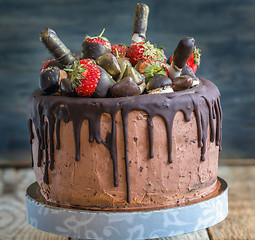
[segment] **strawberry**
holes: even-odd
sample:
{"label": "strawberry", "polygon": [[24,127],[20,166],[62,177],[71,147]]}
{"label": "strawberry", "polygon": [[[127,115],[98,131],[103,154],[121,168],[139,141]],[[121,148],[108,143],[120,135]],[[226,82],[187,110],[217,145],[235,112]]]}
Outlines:
{"label": "strawberry", "polygon": [[187,62],[187,65],[192,68],[193,72],[196,73],[198,65],[199,66],[200,66],[201,52],[201,50],[195,46],[193,52],[193,53],[190,57]]}
{"label": "strawberry", "polygon": [[90,42],[100,44],[105,45],[111,48],[111,45],[108,39],[102,36],[105,30],[104,28],[101,33],[99,34],[101,35],[90,37],[91,36],[86,36],[84,41],[86,42]]}
{"label": "strawberry", "polygon": [[146,59],[150,59],[159,60],[163,62],[166,62],[166,57],[163,50],[164,49],[158,48],[154,45],[150,44],[150,42],[140,42],[138,43],[132,44],[129,48],[127,54],[127,56],[134,67],[139,61]]}
{"label": "strawberry", "polygon": [[88,36],[87,35],[84,41],[83,40],[82,48],[82,52],[81,56],[83,59],[90,58],[95,59],[105,54],[106,53],[110,53],[111,51],[111,45],[108,39],[102,36],[105,30],[104,28],[100,35],[92,37]]}
{"label": "strawberry", "polygon": [[135,68],[139,73],[144,74],[144,75],[146,78],[146,82],[148,82],[150,78],[154,77],[154,74],[160,74],[164,75],[168,77],[168,64],[158,61],[151,59],[147,59],[141,61],[136,64]]}
{"label": "strawberry", "polygon": [[46,61],[43,65],[41,69],[41,72],[43,72],[45,68],[46,69],[47,67],[51,67],[56,66],[60,68],[61,70],[63,67],[64,66],[55,59],[51,59],[51,60]]}
{"label": "strawberry", "polygon": [[116,44],[118,45],[113,45],[111,48],[111,53],[115,55],[125,56],[129,48],[129,47],[128,45],[120,44]]}
{"label": "strawberry", "polygon": [[[193,53],[190,57],[187,62],[187,65],[192,69],[194,73],[196,73],[198,65],[199,66],[200,66],[201,52],[201,50],[195,46],[193,52]],[[173,60],[173,54],[170,59],[170,62],[174,61]]]}
{"label": "strawberry", "polygon": [[84,60],[75,61],[72,67],[72,69],[66,69],[64,70],[69,71],[69,74],[71,81],[72,86],[75,90],[78,95],[79,96],[83,96],[90,97],[94,92],[100,78],[101,73],[99,69],[93,62],[91,59],[82,59]]}

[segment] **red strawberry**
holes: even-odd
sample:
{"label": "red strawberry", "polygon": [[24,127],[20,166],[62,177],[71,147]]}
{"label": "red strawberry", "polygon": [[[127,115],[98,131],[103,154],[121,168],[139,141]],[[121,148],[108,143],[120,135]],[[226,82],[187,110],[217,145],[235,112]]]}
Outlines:
{"label": "red strawberry", "polygon": [[41,72],[45,71],[43,70],[46,69],[48,67],[52,67],[56,66],[61,69],[63,68],[63,66],[60,62],[55,59],[51,59],[51,60],[46,61],[43,65],[41,69]]}
{"label": "red strawberry", "polygon": [[[200,66],[201,52],[201,50],[195,46],[193,52],[193,53],[190,57],[187,62],[187,65],[192,69],[194,73],[196,73],[198,65],[199,66]],[[170,62],[174,61],[173,60],[173,54],[170,59]]]}
{"label": "red strawberry", "polygon": [[127,57],[131,60],[130,61],[134,67],[139,61],[146,59],[151,59],[158,60],[164,62],[166,62],[166,57],[163,50],[164,49],[158,48],[154,45],[150,44],[150,42],[140,42],[138,43],[132,44],[129,48],[127,53]]}
{"label": "red strawberry", "polygon": [[93,62],[91,59],[82,59],[84,60],[75,61],[75,62],[72,67],[72,69],[67,69],[65,70],[70,72],[71,83],[73,88],[75,89],[78,96],[83,96],[90,97],[94,92],[100,78],[101,73],[99,69]]}
{"label": "red strawberry", "polygon": [[115,55],[118,55],[125,56],[129,48],[129,47],[128,45],[120,44],[116,44],[118,45],[113,45],[111,48],[111,53]]}
{"label": "red strawberry", "polygon": [[91,36],[86,36],[84,41],[87,42],[91,42],[100,44],[105,45],[111,48],[111,45],[108,39],[102,36],[105,30],[104,28],[101,33],[99,34],[101,35],[90,37]]}
{"label": "red strawberry", "polygon": [[154,77],[154,74],[160,74],[164,75],[168,77],[168,71],[169,65],[166,63],[158,61],[151,59],[147,59],[141,61],[136,64],[135,68],[139,73],[144,74],[144,75],[146,78],[146,82],[148,82],[150,78]]}

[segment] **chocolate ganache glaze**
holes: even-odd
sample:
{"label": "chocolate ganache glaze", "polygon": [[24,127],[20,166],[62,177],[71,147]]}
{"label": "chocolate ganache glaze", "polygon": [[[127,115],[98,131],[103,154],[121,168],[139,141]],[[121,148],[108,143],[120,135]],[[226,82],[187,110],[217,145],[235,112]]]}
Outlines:
{"label": "chocolate ganache glaze", "polygon": [[[174,117],[179,110],[184,113],[184,119],[188,122],[191,118],[191,113],[194,112],[196,120],[198,145],[201,149],[201,161],[205,161],[206,141],[208,137],[208,128],[209,130],[209,140],[221,148],[222,114],[220,102],[220,94],[218,88],[210,81],[200,78],[200,84],[194,88],[178,92],[151,95],[147,94],[129,97],[111,98],[82,98],[51,95],[46,95],[40,90],[35,90],[30,97],[28,103],[28,121],[30,136],[30,142],[32,145],[35,133],[39,144],[37,162],[31,162],[41,168],[42,162],[42,157],[44,157],[44,174],[43,181],[49,185],[49,175],[48,171],[54,169],[54,149],[60,149],[60,121],[67,122],[72,121],[75,146],[75,160],[80,161],[80,138],[82,121],[87,118],[89,125],[89,137],[88,141],[91,143],[95,140],[98,144],[102,144],[109,150],[113,165],[113,183],[116,188],[118,185],[118,168],[116,138],[116,123],[115,119],[117,111],[121,112],[123,127],[126,178],[127,194],[127,203],[131,201],[130,191],[129,168],[129,158],[127,149],[128,145],[128,114],[134,110],[140,110],[148,113],[147,124],[148,128],[149,146],[148,152],[149,158],[154,158],[153,143],[153,117],[157,115],[162,117],[166,126],[168,150],[168,161],[170,165],[174,160],[172,157],[172,129]],[[111,130],[107,135],[104,142],[101,136],[100,122],[101,116],[104,112],[110,114],[112,123]],[[216,125],[213,124],[216,120]]]}

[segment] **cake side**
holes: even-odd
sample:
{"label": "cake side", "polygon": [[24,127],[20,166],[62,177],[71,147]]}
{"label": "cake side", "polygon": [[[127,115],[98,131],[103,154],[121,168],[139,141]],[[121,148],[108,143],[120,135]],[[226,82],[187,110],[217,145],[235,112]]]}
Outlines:
{"label": "cake side", "polygon": [[48,201],[67,205],[84,207],[88,209],[123,209],[164,208],[185,201],[190,201],[195,198],[201,198],[216,189],[218,161],[218,156],[221,140],[221,122],[220,95],[216,86],[208,80],[201,79],[200,86],[185,91],[168,94],[135,96],[133,97],[108,99],[107,103],[102,99],[86,99],[57,96],[47,96],[38,91],[31,96],[28,106],[28,118],[30,129],[34,167],[37,180],[41,188],[42,193]]}

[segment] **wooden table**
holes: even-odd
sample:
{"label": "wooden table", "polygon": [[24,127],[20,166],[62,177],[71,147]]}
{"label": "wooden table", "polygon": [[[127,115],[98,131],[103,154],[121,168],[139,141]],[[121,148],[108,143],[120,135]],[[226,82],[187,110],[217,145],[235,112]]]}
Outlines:
{"label": "wooden table", "polygon": [[[244,239],[255,239],[255,180],[255,169],[254,160],[246,160],[221,160],[218,175],[227,181],[229,188],[229,214],[226,220],[212,227],[192,233],[174,237],[162,238],[165,240],[205,240]],[[2,168],[0,171],[0,240],[66,240],[69,238],[47,233],[36,229],[28,224],[26,220],[25,197],[25,193],[26,189],[31,183],[35,181],[34,175],[32,169],[28,168],[21,168],[17,169],[13,168]]]}

